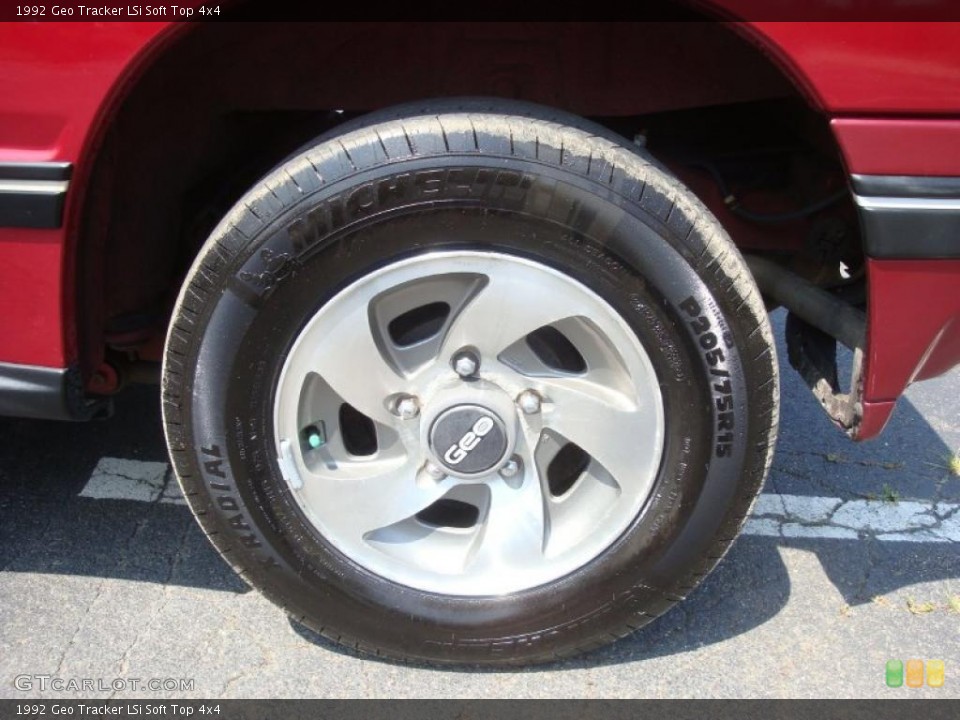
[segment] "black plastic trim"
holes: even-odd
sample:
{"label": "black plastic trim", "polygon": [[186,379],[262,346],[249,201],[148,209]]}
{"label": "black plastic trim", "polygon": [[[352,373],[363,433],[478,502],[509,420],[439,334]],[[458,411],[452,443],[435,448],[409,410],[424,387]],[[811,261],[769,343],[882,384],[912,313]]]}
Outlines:
{"label": "black plastic trim", "polygon": [[13,162],[0,162],[0,180],[41,180],[58,181],[67,180],[71,177],[72,166],[70,162],[49,162],[35,163]]}
{"label": "black plastic trim", "polygon": [[864,238],[864,246],[867,256],[878,259],[960,259],[960,177],[864,175],[852,175],[851,180],[860,214]]}
{"label": "black plastic trim", "polygon": [[869,257],[877,259],[960,259],[960,206],[956,210],[867,208],[860,206],[860,216],[865,238],[865,251]]}
{"label": "black plastic trim", "polygon": [[854,191],[857,195],[866,196],[908,198],[960,198],[960,177],[909,176],[891,175],[863,175],[853,174],[851,178]]}
{"label": "black plastic trim", "polygon": [[63,221],[63,212],[68,182],[72,168],[71,163],[59,162],[44,163],[0,163],[0,227],[37,228],[60,228]]}
{"label": "black plastic trim", "polygon": [[0,190],[0,227],[35,228],[46,229],[62,227],[63,211],[66,191],[52,193],[12,192]]}
{"label": "black plastic trim", "polygon": [[77,368],[60,369],[16,364],[0,363],[0,415],[53,420],[86,420],[109,416],[113,406],[108,398],[100,399],[85,397],[80,374]]}

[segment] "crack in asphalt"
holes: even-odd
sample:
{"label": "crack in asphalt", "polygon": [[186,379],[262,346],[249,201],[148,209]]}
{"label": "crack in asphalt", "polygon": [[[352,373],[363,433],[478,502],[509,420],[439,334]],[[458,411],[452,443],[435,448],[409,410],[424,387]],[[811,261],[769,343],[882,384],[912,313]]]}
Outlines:
{"label": "crack in asphalt", "polygon": [[[139,627],[133,640],[123,652],[117,663],[119,675],[126,676],[129,670],[129,661],[130,655],[133,650],[154,626],[161,616],[170,600],[171,592],[171,582],[181,562],[183,553],[189,533],[193,527],[193,522],[184,520],[183,529],[174,551],[171,555],[168,571],[162,583],[162,598],[159,604],[151,614],[153,619]],[[168,468],[163,487],[163,493],[170,484],[173,473],[172,468]],[[151,504],[159,504],[162,496],[158,496]],[[116,694],[116,689],[110,694],[109,699],[113,699]]]}
{"label": "crack in asphalt", "polygon": [[[54,675],[59,677],[67,658],[74,646],[78,637],[97,602],[102,597],[109,578],[106,573],[98,583],[96,592],[87,605],[83,614],[78,619],[76,627],[60,658]],[[148,522],[149,505],[146,505],[134,523],[133,529],[123,544],[121,550],[117,553],[113,566],[114,572],[126,564],[128,560],[130,547],[143,528]]]}
{"label": "crack in asphalt", "polygon": [[771,478],[771,485],[775,493],[762,494],[745,526],[748,533],[778,536],[785,539],[804,536],[800,528],[832,529],[834,531],[821,533],[824,537],[895,540],[910,536],[921,537],[931,542],[957,542],[960,537],[960,505],[940,502],[931,503],[908,500],[889,501],[858,498],[847,499],[785,494],[780,492],[777,480]]}

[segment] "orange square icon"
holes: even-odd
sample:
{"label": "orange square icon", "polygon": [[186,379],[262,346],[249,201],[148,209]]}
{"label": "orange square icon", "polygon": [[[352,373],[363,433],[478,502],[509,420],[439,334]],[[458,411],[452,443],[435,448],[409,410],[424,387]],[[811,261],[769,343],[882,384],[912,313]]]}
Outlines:
{"label": "orange square icon", "polygon": [[943,660],[928,660],[926,664],[927,685],[930,687],[943,687],[945,679],[945,665]]}
{"label": "orange square icon", "polygon": [[916,659],[909,659],[906,664],[906,686],[913,688],[918,688],[923,686],[924,672],[924,664],[922,660]]}

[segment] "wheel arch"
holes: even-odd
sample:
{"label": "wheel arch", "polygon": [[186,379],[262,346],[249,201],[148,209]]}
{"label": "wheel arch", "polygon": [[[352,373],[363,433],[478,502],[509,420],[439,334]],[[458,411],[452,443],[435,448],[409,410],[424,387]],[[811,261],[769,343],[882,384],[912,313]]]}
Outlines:
{"label": "wheel arch", "polygon": [[[88,131],[75,170],[75,190],[69,198],[63,282],[67,344],[89,383],[102,363],[106,345],[130,344],[158,356],[166,311],[211,219],[196,220],[197,228],[184,230],[187,213],[204,213],[198,206],[214,197],[214,207],[228,207],[245,188],[230,189],[221,200],[210,168],[227,169],[253,140],[273,135],[278,141],[250,160],[239,176],[248,185],[287,152],[323,130],[330,110],[364,111],[427,96],[492,95],[551,104],[579,114],[609,116],[787,94],[798,96],[813,110],[819,110],[808,80],[755,27],[710,21],[679,24],[689,41],[685,51],[658,61],[657,73],[624,71],[620,59],[584,65],[573,78],[564,62],[564,50],[579,46],[583,58],[631,37],[638,48],[657,36],[639,25],[595,24],[584,30],[568,25],[547,31],[528,24],[504,24],[478,31],[458,23],[401,32],[387,24],[328,23],[314,29],[311,37],[327,53],[303,51],[304,29],[271,23],[268,34],[257,37],[267,45],[231,76],[220,72],[234,60],[247,57],[252,24],[163,24],[122,69]],[[222,140],[222,121],[231,114],[249,124],[227,148],[215,146]],[[483,72],[477,60],[459,57],[449,68],[437,70],[461,46],[471,49],[466,55],[501,58]],[[383,49],[372,70],[357,69],[356,58],[379,43]],[[595,77],[605,69],[621,67],[611,83],[598,84]],[[264,81],[279,68],[287,68],[282,86]],[[308,101],[298,108],[294,100],[302,88],[310,88]],[[158,315],[152,329],[136,328],[137,322],[153,322],[142,309]],[[637,57],[655,58],[658,46],[648,46]],[[711,74],[696,81],[697,67]],[[116,316],[124,318],[119,327],[109,325]],[[296,58],[312,59],[315,64],[291,62]],[[203,57],[215,57],[215,63],[197,62]],[[317,79],[316,62],[325,69]],[[197,200],[183,200],[189,190]]]}

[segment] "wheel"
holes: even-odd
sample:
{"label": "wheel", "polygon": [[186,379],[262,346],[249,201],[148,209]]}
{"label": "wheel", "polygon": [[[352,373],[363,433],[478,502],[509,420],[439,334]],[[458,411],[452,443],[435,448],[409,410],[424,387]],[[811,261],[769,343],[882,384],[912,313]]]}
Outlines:
{"label": "wheel", "polygon": [[677,180],[643,153],[583,120],[524,104],[470,101],[407,107],[352,123],[287,160],[247,194],[216,228],[187,275],[169,332],[164,363],[163,406],[168,445],[184,494],[212,543],[245,579],[313,630],[364,653],[433,663],[516,664],[543,662],[600,646],[653,620],[687,595],[726,551],[751,507],[769,465],[775,438],[778,395],[777,366],[764,305],[741,257],[712,216]]}

